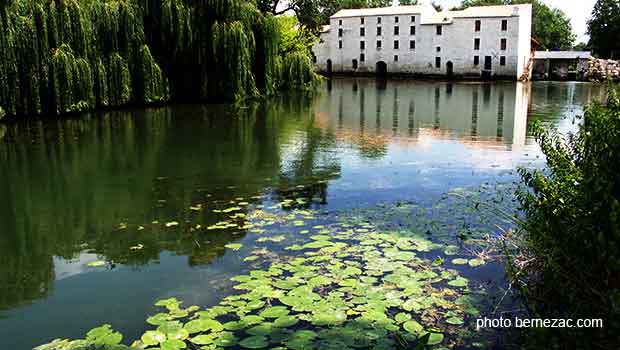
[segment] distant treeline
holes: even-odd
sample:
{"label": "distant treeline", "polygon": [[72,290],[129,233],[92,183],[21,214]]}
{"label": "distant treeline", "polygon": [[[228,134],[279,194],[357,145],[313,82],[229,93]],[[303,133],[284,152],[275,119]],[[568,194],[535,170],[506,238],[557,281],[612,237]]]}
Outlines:
{"label": "distant treeline", "polygon": [[131,104],[164,103],[170,101],[231,101],[253,96],[274,94],[278,89],[310,86],[316,79],[308,54],[301,52],[292,52],[283,57],[278,54],[280,28],[275,17],[261,13],[251,1],[243,0],[0,0],[0,114],[15,115],[58,114]]}

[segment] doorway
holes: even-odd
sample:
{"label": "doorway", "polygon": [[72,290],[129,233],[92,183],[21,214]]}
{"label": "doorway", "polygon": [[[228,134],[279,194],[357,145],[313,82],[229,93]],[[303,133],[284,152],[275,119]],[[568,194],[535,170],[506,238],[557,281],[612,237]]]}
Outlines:
{"label": "doorway", "polygon": [[452,78],[454,73],[453,68],[453,63],[452,61],[448,61],[446,64],[446,73],[448,78]]}
{"label": "doorway", "polygon": [[328,59],[327,62],[326,67],[326,71],[327,75],[331,75],[332,73],[332,63],[331,59]]}
{"label": "doorway", "polygon": [[490,79],[491,78],[492,68],[492,56],[485,56],[484,69],[482,73],[482,77],[486,79]]}
{"label": "doorway", "polygon": [[376,63],[376,72],[377,76],[381,77],[385,77],[387,74],[387,63],[383,61],[380,61]]}

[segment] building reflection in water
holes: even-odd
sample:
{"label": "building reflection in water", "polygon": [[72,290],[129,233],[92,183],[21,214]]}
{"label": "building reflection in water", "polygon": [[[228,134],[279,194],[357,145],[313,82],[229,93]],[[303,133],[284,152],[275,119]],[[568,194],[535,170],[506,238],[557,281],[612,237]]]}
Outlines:
{"label": "building reflection in water", "polygon": [[[337,97],[325,94],[320,97],[317,103],[317,114],[316,123],[322,127],[332,129],[338,128],[341,135],[359,136],[364,134],[365,129],[375,129],[375,142],[392,138],[406,138],[409,143],[414,142],[422,134],[440,138],[460,140],[469,144],[495,147],[500,146],[510,149],[525,145],[527,119],[531,88],[531,84],[509,82],[487,83],[422,82],[418,81],[376,81],[372,79],[333,79],[330,84],[340,92]],[[375,121],[366,119],[366,110],[375,110]],[[348,85],[354,85],[356,89],[351,89]],[[332,118],[336,113],[338,118]]]}

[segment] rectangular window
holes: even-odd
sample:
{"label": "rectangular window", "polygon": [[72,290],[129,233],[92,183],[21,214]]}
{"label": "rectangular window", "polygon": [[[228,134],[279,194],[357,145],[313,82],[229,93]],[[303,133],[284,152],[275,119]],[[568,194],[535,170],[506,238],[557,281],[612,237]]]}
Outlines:
{"label": "rectangular window", "polygon": [[394,61],[397,62],[398,62],[398,55],[394,55]]}
{"label": "rectangular window", "polygon": [[382,29],[381,27],[377,27],[377,36],[381,36],[382,34]]}
{"label": "rectangular window", "polygon": [[395,17],[395,23],[399,23],[399,17]]}
{"label": "rectangular window", "polygon": [[360,36],[363,36],[361,37],[365,36],[365,28],[363,27],[361,28],[360,29]]}
{"label": "rectangular window", "polygon": [[399,35],[399,28],[400,27],[396,26],[394,28],[394,35]]}
{"label": "rectangular window", "polygon": [[415,40],[410,40],[410,49],[413,49],[411,50],[415,49],[416,45],[416,44]]}
{"label": "rectangular window", "polygon": [[381,49],[382,45],[382,44],[381,40],[377,40],[376,44],[376,48],[379,49]]}
{"label": "rectangular window", "polygon": [[339,28],[341,29],[338,29],[338,36],[341,37],[343,36],[343,29]]}
{"label": "rectangular window", "polygon": [[500,66],[505,66],[506,64],[506,58],[505,56],[501,56],[500,59]]}
{"label": "rectangular window", "polygon": [[415,16],[411,16],[411,22],[414,23],[415,23]]}
{"label": "rectangular window", "polygon": [[507,39],[503,38],[505,39],[501,39],[501,50],[504,51],[506,50],[507,46]]}
{"label": "rectangular window", "polygon": [[437,46],[439,47],[436,47],[436,52],[441,52],[441,47]]}
{"label": "rectangular window", "polygon": [[475,23],[475,32],[480,32],[481,28],[481,22],[480,20],[476,20]]}
{"label": "rectangular window", "polygon": [[435,62],[436,69],[437,68],[441,68],[441,59],[440,57],[436,57]]}
{"label": "rectangular window", "polygon": [[480,61],[480,57],[478,56],[474,56],[474,65],[477,66],[479,65]]}
{"label": "rectangular window", "polygon": [[437,25],[436,28],[436,34],[438,35],[442,35],[443,29],[442,31],[442,27],[441,25]]}
{"label": "rectangular window", "polygon": [[341,48],[343,47],[342,40],[339,40],[339,49],[343,49]]}
{"label": "rectangular window", "polygon": [[508,21],[506,20],[502,20],[501,26],[501,30],[503,31],[507,31]]}
{"label": "rectangular window", "polygon": [[361,17],[360,19],[360,23],[363,24],[364,24],[365,20],[364,17]]}
{"label": "rectangular window", "polygon": [[395,50],[399,49],[399,42],[400,41],[396,40],[394,42],[394,49],[397,49]]}
{"label": "rectangular window", "polygon": [[364,50],[365,48],[365,41],[360,41],[360,50]]}
{"label": "rectangular window", "polygon": [[339,25],[342,25],[342,20],[339,20]]}
{"label": "rectangular window", "polygon": [[363,54],[360,54],[360,62],[364,62],[365,60],[365,54],[361,53]]}
{"label": "rectangular window", "polygon": [[480,38],[475,38],[474,41],[474,50],[480,50]]}
{"label": "rectangular window", "polygon": [[416,35],[416,27],[414,26],[410,26],[410,35]]}
{"label": "rectangular window", "polygon": [[377,23],[380,24],[381,24],[381,17],[378,17],[377,19]]}

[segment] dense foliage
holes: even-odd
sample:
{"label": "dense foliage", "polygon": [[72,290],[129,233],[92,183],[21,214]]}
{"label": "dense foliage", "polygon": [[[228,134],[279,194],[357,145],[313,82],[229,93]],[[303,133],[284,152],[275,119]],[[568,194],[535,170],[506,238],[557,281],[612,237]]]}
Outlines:
{"label": "dense foliage", "polygon": [[[291,59],[278,56],[279,27],[272,15],[263,15],[250,0],[204,0],[198,1],[176,0],[110,0],[104,1],[82,0],[14,0],[0,4],[0,105],[8,115],[55,114],[80,111],[101,107],[114,107],[132,103],[145,104],[178,100],[232,100],[255,95],[273,93],[282,85],[280,80],[282,62]],[[305,85],[310,84],[316,79],[309,58],[301,61]]]}
{"label": "dense foliage", "polygon": [[588,22],[588,33],[590,37],[589,45],[600,58],[612,58],[616,59],[620,58],[620,0],[598,0],[594,7],[591,18]]}
{"label": "dense foliage", "polygon": [[594,104],[589,107],[577,133],[564,138],[537,127],[536,136],[547,159],[547,169],[543,171],[520,170],[522,177],[531,190],[518,193],[525,212],[526,248],[533,258],[526,271],[529,277],[526,291],[533,313],[545,318],[560,317],[576,319],[581,318],[604,318],[604,329],[566,329],[559,335],[565,344],[568,338],[574,341],[577,348],[591,348],[591,342],[606,349],[618,344],[620,312],[620,181],[617,173],[620,168],[620,101],[617,94],[612,91],[607,106]]}
{"label": "dense foliage", "polygon": [[462,9],[473,6],[500,5],[510,5],[531,3],[533,7],[532,30],[532,35],[540,44],[540,49],[570,49],[573,45],[576,38],[572,31],[572,26],[570,20],[564,12],[559,9],[550,7],[539,0],[463,0],[462,4],[456,9]]}

